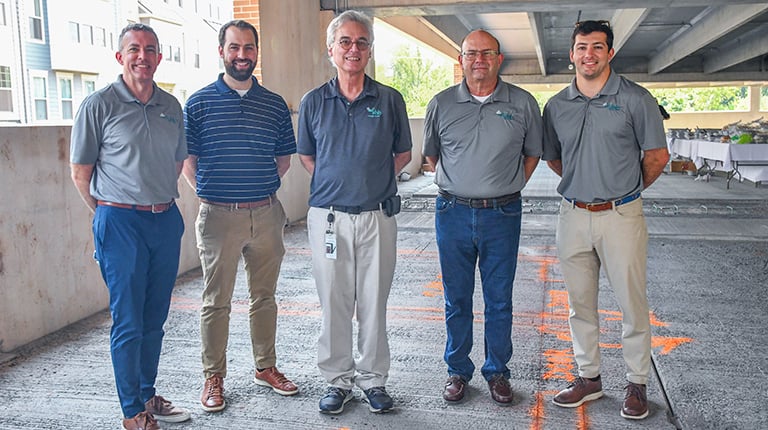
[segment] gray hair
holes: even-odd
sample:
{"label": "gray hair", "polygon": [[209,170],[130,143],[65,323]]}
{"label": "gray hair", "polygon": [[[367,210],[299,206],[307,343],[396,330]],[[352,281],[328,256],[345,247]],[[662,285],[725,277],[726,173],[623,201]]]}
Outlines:
{"label": "gray hair", "polygon": [[336,33],[341,26],[349,22],[355,22],[361,24],[366,30],[369,36],[369,43],[373,43],[374,36],[372,20],[368,16],[361,12],[353,10],[348,10],[339,15],[331,21],[327,28],[327,41],[326,46],[330,48],[333,45]]}
{"label": "gray hair", "polygon": [[141,23],[132,23],[123,28],[120,33],[118,39],[118,50],[122,51],[123,46],[122,45],[125,34],[132,31],[136,32],[141,31],[151,33],[154,37],[156,41],[159,50],[159,39],[155,31],[148,25]]}

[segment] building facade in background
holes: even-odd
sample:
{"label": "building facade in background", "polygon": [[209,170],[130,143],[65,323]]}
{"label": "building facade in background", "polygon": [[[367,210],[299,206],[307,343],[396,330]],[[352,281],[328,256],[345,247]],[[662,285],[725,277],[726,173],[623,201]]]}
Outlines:
{"label": "building facade in background", "polygon": [[177,97],[183,105],[188,96],[211,81],[223,68],[217,51],[219,27],[233,17],[233,4],[231,0],[0,0],[0,123],[37,124],[69,124],[83,99],[89,94],[115,80],[121,69],[114,56],[120,31],[126,24],[139,22],[149,25],[158,33],[163,59],[154,78],[158,85]]}

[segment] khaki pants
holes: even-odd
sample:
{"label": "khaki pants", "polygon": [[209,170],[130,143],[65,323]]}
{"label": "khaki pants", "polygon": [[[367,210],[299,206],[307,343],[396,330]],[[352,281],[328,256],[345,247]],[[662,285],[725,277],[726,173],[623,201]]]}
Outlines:
{"label": "khaki pants", "polygon": [[[350,390],[355,384],[363,390],[373,387],[386,385],[390,365],[390,353],[386,331],[386,307],[395,269],[397,228],[395,217],[387,217],[381,210],[352,215],[336,211],[333,226],[336,235],[337,259],[327,259],[325,252],[325,233],[328,226],[327,217],[329,210],[311,207],[307,218],[309,242],[312,253],[313,271],[322,311],[322,328],[318,344],[318,368],[330,385]],[[353,356],[353,316],[357,317],[358,325],[357,345],[360,357],[356,362]]]}
{"label": "khaki pants", "polygon": [[623,356],[628,369],[626,375],[627,381],[646,385],[650,371],[651,335],[646,291],[647,229],[642,210],[642,198],[602,212],[592,212],[575,207],[564,199],[561,205],[556,238],[558,251],[569,300],[570,311],[569,320],[572,337],[574,354],[580,376],[590,378],[600,374],[598,295],[598,281],[601,264],[613,290],[623,316],[622,345]]}
{"label": "khaki pants", "polygon": [[197,242],[202,266],[205,286],[202,297],[201,320],[202,360],[205,379],[217,373],[226,376],[227,367],[226,354],[228,340],[231,303],[239,261],[242,254],[249,293],[249,320],[253,357],[256,368],[267,368],[276,364],[275,341],[277,310],[275,292],[281,264],[284,253],[283,234],[286,217],[281,203],[276,200],[272,204],[260,208],[231,210],[225,207],[201,203],[196,225]]}

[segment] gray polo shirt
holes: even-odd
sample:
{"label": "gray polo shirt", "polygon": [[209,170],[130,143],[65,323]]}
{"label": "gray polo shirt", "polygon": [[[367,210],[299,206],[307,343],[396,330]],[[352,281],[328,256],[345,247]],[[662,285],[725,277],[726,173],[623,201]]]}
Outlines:
{"label": "gray polo shirt", "polygon": [[616,199],[642,191],[643,181],[641,163],[642,150],[667,147],[661,115],[656,101],[646,89],[612,71],[603,89],[592,100],[579,93],[574,79],[570,85],[551,98],[545,106],[543,115],[545,131],[543,160],[562,160],[563,173],[558,192],[566,198],[586,202],[597,202]]}
{"label": "gray polo shirt", "polygon": [[439,156],[435,181],[439,188],[457,196],[468,198],[494,198],[521,191],[525,185],[523,156],[540,157],[542,153],[542,123],[538,104],[528,92],[511,84],[499,80],[497,87],[488,99],[481,103],[470,94],[465,81],[440,92],[429,102],[425,118],[423,156]]}
{"label": "gray polo shirt", "polygon": [[70,162],[78,164],[95,164],[94,174],[91,179],[90,192],[95,199],[121,203],[147,205],[167,202],[178,197],[176,163],[185,160],[187,153],[182,108],[175,98],[155,85],[153,95],[145,106],[127,88],[120,75],[117,81],[85,98],[77,113],[71,135]]}
{"label": "gray polo shirt", "polygon": [[393,155],[410,151],[412,146],[410,127],[404,101],[400,93],[365,76],[364,89],[355,101],[349,102],[338,90],[337,78],[309,92],[303,97],[299,108],[297,149],[299,154],[315,156],[315,167],[310,186],[309,205],[314,207],[343,206],[359,206],[365,208],[377,205],[397,193]]}

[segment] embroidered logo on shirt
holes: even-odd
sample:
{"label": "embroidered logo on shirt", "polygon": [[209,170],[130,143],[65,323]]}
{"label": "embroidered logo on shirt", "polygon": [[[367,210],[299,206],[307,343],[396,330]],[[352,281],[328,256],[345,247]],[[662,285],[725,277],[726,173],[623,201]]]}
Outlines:
{"label": "embroidered logo on shirt", "polygon": [[367,116],[371,118],[377,118],[381,117],[382,113],[381,111],[375,108],[369,107],[366,108],[368,114]]}
{"label": "embroidered logo on shirt", "polygon": [[164,113],[160,113],[160,117],[173,124],[177,124],[177,122],[178,122],[176,118],[169,116]]}
{"label": "embroidered logo on shirt", "polygon": [[619,111],[621,110],[621,106],[607,102],[602,103],[602,107],[612,111]]}
{"label": "embroidered logo on shirt", "polygon": [[513,119],[513,116],[511,112],[503,112],[499,110],[500,111],[496,111],[495,114],[505,120],[510,121]]}

